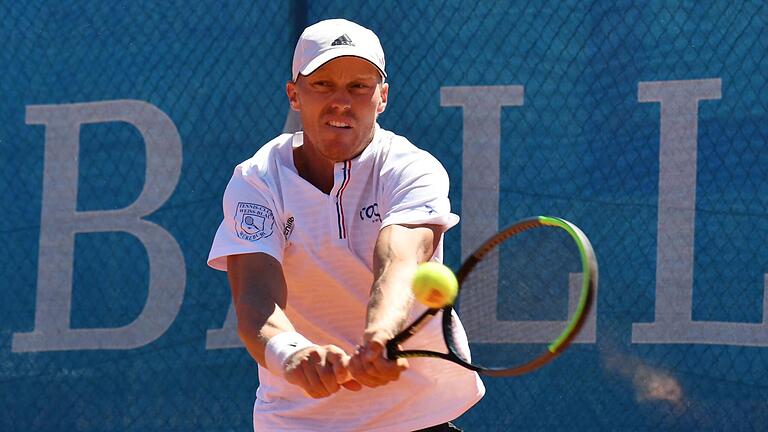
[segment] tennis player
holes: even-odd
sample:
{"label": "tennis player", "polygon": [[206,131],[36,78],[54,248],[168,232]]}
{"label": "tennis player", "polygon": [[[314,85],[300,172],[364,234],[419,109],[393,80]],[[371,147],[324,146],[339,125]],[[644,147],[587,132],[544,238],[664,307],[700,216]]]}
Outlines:
{"label": "tennis player", "polygon": [[[213,240],[208,262],[215,269],[227,271],[238,321],[238,332],[249,353],[259,363],[259,383],[253,413],[254,431],[373,431],[456,430],[450,422],[474,405],[485,392],[478,375],[449,362],[431,359],[389,360],[384,356],[384,344],[424,309],[414,305],[409,282],[419,262],[441,261],[443,233],[459,221],[450,210],[448,173],[433,156],[377,124],[377,117],[386,109],[388,98],[384,54],[378,38],[372,31],[344,19],[325,20],[305,29],[296,46],[287,94],[291,108],[299,113],[304,131],[281,135],[261,147],[254,156],[237,166],[223,196],[223,221]],[[443,347],[439,319],[435,319],[408,344],[435,349]],[[468,353],[463,327],[456,331]]]}

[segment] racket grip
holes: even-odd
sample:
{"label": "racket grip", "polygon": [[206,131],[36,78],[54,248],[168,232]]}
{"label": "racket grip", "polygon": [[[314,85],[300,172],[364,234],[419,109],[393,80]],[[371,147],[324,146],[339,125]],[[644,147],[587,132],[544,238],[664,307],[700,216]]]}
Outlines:
{"label": "racket grip", "polygon": [[393,360],[397,358],[397,345],[391,341],[386,344],[385,351],[385,357],[390,360]]}

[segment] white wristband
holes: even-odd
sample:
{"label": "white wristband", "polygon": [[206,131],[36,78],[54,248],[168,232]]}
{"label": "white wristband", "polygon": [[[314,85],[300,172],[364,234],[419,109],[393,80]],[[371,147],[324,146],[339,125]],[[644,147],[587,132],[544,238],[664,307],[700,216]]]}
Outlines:
{"label": "white wristband", "polygon": [[299,333],[295,332],[282,332],[270,338],[265,348],[265,359],[267,369],[279,376],[283,376],[284,367],[286,362],[291,355],[302,349],[315,345]]}

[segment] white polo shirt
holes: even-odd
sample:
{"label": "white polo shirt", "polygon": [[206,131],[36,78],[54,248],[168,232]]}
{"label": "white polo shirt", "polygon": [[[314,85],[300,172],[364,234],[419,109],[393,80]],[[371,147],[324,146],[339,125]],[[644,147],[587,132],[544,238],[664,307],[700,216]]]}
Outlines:
{"label": "white polo shirt", "polygon": [[[216,234],[208,260],[210,267],[225,271],[227,255],[261,252],[271,255],[282,264],[288,288],[288,300],[285,312],[298,332],[318,345],[335,344],[349,353],[360,343],[366,320],[366,311],[373,278],[373,250],[379,231],[390,224],[440,224],[447,229],[458,223],[458,216],[450,212],[448,175],[438,160],[403,138],[377,127],[373,141],[357,158],[334,164],[334,188],[326,195],[297,174],[293,159],[293,149],[303,144],[303,133],[281,135],[265,145],[251,158],[237,166],[225,192],[223,203],[224,219]],[[416,358],[409,360],[411,366],[398,381],[376,388],[365,388],[358,393],[343,389],[327,398],[311,399],[302,390],[259,366],[259,386],[253,414],[254,431],[411,431],[455,419],[478,401],[484,393],[484,387],[477,374],[449,362],[437,359]],[[439,315],[407,343],[407,347],[444,350]],[[442,261],[442,239],[432,260]],[[424,310],[419,305],[412,313],[412,319]]]}

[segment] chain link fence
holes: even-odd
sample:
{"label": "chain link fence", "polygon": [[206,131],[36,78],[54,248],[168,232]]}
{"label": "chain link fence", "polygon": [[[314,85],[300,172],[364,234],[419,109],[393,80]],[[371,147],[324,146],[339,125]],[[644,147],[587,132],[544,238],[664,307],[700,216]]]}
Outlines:
{"label": "chain link fence", "polygon": [[[220,198],[234,166],[283,130],[289,109],[284,93],[295,39],[306,24],[333,17],[349,18],[379,34],[387,56],[391,100],[379,122],[439,157],[452,177],[451,198],[465,225],[504,224],[535,214],[558,215],[574,222],[590,235],[601,269],[594,342],[578,344],[556,362],[527,377],[486,380],[488,395],[456,423],[468,430],[762,430],[768,422],[768,309],[765,292],[768,269],[768,7],[762,2],[612,1],[386,2],[296,1],[272,2],[62,1],[1,2],[0,198],[4,208],[0,280],[0,431],[249,431],[257,381],[255,364],[244,349],[212,340],[211,332],[226,326],[230,303],[226,276],[204,265],[220,216]],[[491,86],[503,92],[522,85],[522,103],[501,103],[495,150],[492,132],[481,128],[492,113],[470,104],[474,89]],[[456,268],[463,257],[461,227],[446,234],[446,263]],[[498,162],[499,182],[468,190],[461,185],[471,176],[483,179]],[[446,88],[468,96],[464,106],[447,103]],[[153,199],[141,213],[130,213],[134,202]],[[132,326],[138,317],[147,317],[145,333]],[[500,155],[490,162],[477,156],[495,151]],[[102,337],[88,330],[119,329]],[[167,143],[179,140],[181,152]]]}

